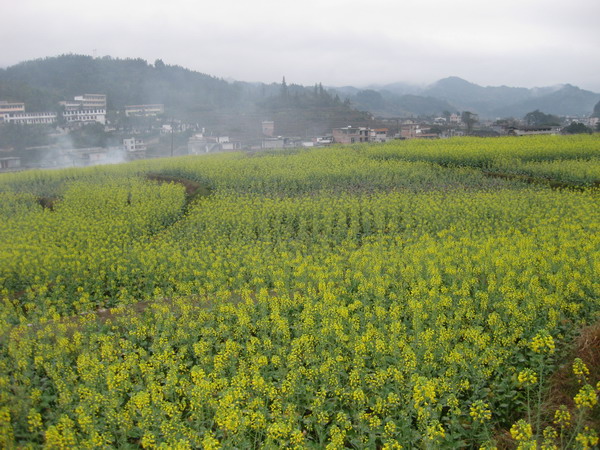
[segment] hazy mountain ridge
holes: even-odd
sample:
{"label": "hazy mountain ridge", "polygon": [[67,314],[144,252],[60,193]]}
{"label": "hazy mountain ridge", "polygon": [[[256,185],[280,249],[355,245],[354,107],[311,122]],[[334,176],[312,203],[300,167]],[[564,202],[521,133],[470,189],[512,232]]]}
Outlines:
{"label": "hazy mountain ridge", "polygon": [[589,91],[568,84],[552,92],[551,91],[543,95],[535,96],[513,105],[508,108],[499,108],[495,113],[506,116],[509,111],[514,115],[520,116],[537,109],[547,113],[561,116],[566,115],[582,116],[591,114],[595,106],[600,100],[600,94]]}
{"label": "hazy mountain ridge", "polygon": [[483,87],[456,77],[450,77],[439,81],[423,92],[424,94],[448,100],[463,110],[473,110],[483,116],[488,117],[502,117],[511,116],[520,117],[529,112],[538,109],[547,113],[559,115],[583,115],[590,114],[594,106],[600,99],[600,94],[578,88],[569,84],[558,86],[535,88],[531,89],[505,86],[495,87],[491,86]]}
{"label": "hazy mountain ridge", "polygon": [[[374,113],[383,115],[440,114],[443,110],[452,111],[470,111],[478,114],[483,118],[512,117],[521,117],[527,113],[537,109],[548,113],[562,116],[571,115],[589,115],[600,98],[600,94],[578,88],[569,84],[549,87],[529,88],[502,86],[481,86],[458,77],[447,77],[425,87],[421,87],[404,83],[396,83],[378,86],[370,86],[362,90],[348,86],[338,92],[359,107],[363,107]],[[376,109],[369,101],[365,102],[365,98],[375,98],[375,92],[381,96]]]}
{"label": "hazy mountain ridge", "polygon": [[[295,84],[272,83],[268,84],[226,80],[178,66],[165,65],[160,59],[153,64],[141,59],[115,59],[110,57],[96,58],[80,55],[64,55],[25,62],[0,70],[0,100],[24,101],[28,111],[55,110],[58,102],[85,93],[107,93],[109,110],[122,109],[125,105],[163,103],[168,115],[209,126],[234,129],[249,129],[251,123],[266,119],[281,120],[281,133],[305,134],[310,130],[323,133],[337,124],[352,123],[367,125],[369,115],[359,114],[357,110],[367,111],[375,116],[400,117],[440,115],[444,112],[469,111],[479,114],[480,118],[520,117],[537,109],[549,114],[579,116],[589,115],[600,98],[599,94],[570,85],[530,88],[502,86],[481,86],[458,77],[447,77],[427,86],[400,82],[359,88],[351,86],[323,88],[319,85],[307,87]],[[298,119],[296,127],[292,119],[295,115]]]}
{"label": "hazy mountain ridge", "polygon": [[457,109],[454,106],[445,100],[428,96],[409,94],[399,95],[393,92],[386,90],[377,91],[373,89],[358,91],[351,95],[339,93],[350,101],[356,108],[366,110],[377,116],[386,117],[397,117],[438,115],[445,111],[453,111]]}
{"label": "hazy mountain ridge", "polygon": [[[385,114],[390,115],[396,114],[401,115],[410,110],[415,114],[433,114],[443,112],[440,108],[444,107],[448,111],[469,111],[479,114],[481,118],[522,117],[526,114],[537,109],[546,113],[562,116],[582,116],[589,115],[600,98],[600,94],[578,88],[569,84],[535,88],[526,88],[503,86],[480,86],[458,77],[447,77],[423,88],[402,83],[395,83],[378,87],[372,86],[365,90],[377,92],[382,95],[382,104],[388,105]],[[361,101],[361,91],[357,91],[349,100],[360,106],[368,106]],[[415,102],[415,97],[420,97],[419,108],[411,107]],[[398,94],[413,89],[412,96]]]}
{"label": "hazy mountain ridge", "polygon": [[454,104],[461,110],[473,110],[481,115],[487,113],[491,105],[494,108],[507,106],[513,103],[520,101],[529,95],[527,88],[519,88],[503,86],[497,87],[483,87],[457,77],[450,77],[438,81],[424,90],[421,94],[446,100]]}

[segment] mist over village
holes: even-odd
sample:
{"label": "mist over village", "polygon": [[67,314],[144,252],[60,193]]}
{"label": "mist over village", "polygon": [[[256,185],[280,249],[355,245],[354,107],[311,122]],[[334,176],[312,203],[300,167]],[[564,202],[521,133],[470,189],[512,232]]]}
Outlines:
{"label": "mist over village", "polygon": [[132,0],[124,1],[21,0],[1,3],[0,38],[0,449],[285,449],[330,450],[363,449],[598,450],[600,445],[600,40],[599,0],[418,1],[292,0]]}
{"label": "mist over village", "polygon": [[140,59],[95,58],[81,55],[65,55],[24,62],[0,71],[0,146],[2,170],[79,166],[116,163],[148,158],[233,151],[257,151],[386,141],[396,139],[440,139],[461,136],[492,136],[573,133],[590,133],[598,128],[600,94],[567,85],[530,89],[511,87],[482,87],[457,77],[448,77],[423,88],[405,83],[365,88],[345,87],[303,86],[285,81],[270,84],[227,81],[156,60],[153,64]]}
{"label": "mist over village", "polygon": [[[367,8],[353,0],[340,7],[337,2],[279,2],[260,0],[257,4],[226,0],[210,6],[175,0],[170,9],[155,1],[98,5],[59,1],[52,5],[39,0],[26,0],[4,9],[6,25],[0,29],[0,39],[6,43],[0,55],[0,152],[3,169],[76,166],[147,158],[232,151],[295,148],[404,139],[440,139],[465,135],[486,137],[540,133],[552,134],[596,131],[600,96],[598,34],[594,20],[600,8],[593,0],[575,0],[572,9],[555,0],[509,1],[484,7],[474,0],[462,0],[453,5],[436,0],[404,5],[387,0],[377,0]],[[351,27],[353,7],[361,9],[361,23]]]}

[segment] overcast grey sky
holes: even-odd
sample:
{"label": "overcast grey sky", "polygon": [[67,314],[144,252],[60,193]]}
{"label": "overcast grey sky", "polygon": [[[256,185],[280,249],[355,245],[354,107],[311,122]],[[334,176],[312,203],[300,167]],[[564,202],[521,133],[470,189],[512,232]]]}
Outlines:
{"label": "overcast grey sky", "polygon": [[214,76],[245,81],[279,82],[284,75],[289,83],[361,86],[404,81],[425,84],[453,74],[482,85],[539,86],[569,83],[600,93],[600,0],[504,0],[491,2],[484,0],[302,0],[217,0],[209,2],[202,0],[0,0],[0,68],[26,60],[69,53],[103,56],[143,58],[151,62],[159,58],[168,64],[176,64]]}

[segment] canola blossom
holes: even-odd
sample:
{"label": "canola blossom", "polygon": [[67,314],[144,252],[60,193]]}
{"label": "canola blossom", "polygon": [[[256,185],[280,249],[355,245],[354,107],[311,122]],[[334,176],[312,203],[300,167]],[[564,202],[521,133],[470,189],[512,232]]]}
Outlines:
{"label": "canola blossom", "polygon": [[[559,446],[562,433],[526,419],[525,396],[545,383],[568,339],[581,327],[600,319],[600,203],[596,187],[600,139],[596,136],[405,142],[247,155],[240,153],[136,162],[117,166],[0,175],[0,339],[0,443],[2,447],[97,448],[493,448],[494,429],[506,429],[516,446]],[[598,387],[583,362],[577,360],[572,372],[584,380],[575,399],[576,413],[598,409]],[[549,185],[489,176],[489,171],[524,174],[578,185],[576,189],[552,189]],[[180,183],[153,181],[153,175],[192,180],[206,187],[206,193],[190,197]],[[580,426],[573,441],[587,447],[597,444],[597,430]],[[561,431],[576,421],[566,409],[559,409],[552,422]]]}

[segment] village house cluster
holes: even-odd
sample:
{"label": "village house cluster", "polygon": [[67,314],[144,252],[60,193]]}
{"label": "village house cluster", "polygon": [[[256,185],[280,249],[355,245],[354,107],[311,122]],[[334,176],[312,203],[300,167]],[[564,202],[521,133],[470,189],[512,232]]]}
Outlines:
{"label": "village house cluster", "polygon": [[[55,111],[33,112],[27,110],[25,103],[0,100],[0,124],[33,125],[48,125],[56,127],[57,133],[66,135],[84,125],[97,123],[103,126],[105,131],[121,131],[121,145],[108,147],[74,148],[47,148],[50,156],[34,166],[29,163],[27,167],[56,167],[68,165],[88,165],[127,161],[155,156],[190,154],[197,155],[217,152],[247,150],[253,151],[305,147],[320,147],[336,144],[380,143],[393,139],[430,139],[447,138],[472,134],[480,136],[547,134],[560,134],[561,126],[530,127],[520,120],[502,121],[480,121],[476,114],[468,113],[446,113],[441,117],[408,118],[372,117],[371,122],[378,125],[371,127],[351,125],[333,128],[329,134],[303,137],[277,135],[277,124],[272,120],[264,120],[257,124],[257,134],[255,138],[236,138],[209,131],[197,124],[192,124],[165,116],[165,108],[163,104],[126,105],[121,111],[111,111],[112,119],[107,119],[107,98],[106,94],[88,93],[58,103]],[[0,171],[19,170],[23,168],[19,156],[0,149]],[[566,117],[564,123],[580,122],[591,128],[596,127],[600,119],[595,117]],[[148,146],[157,144],[160,140],[170,142],[170,151],[163,149],[162,155],[148,154]],[[181,142],[174,148],[174,134],[187,135],[187,145],[182,146]],[[129,124],[129,128],[122,128],[123,121]],[[149,142],[138,135],[145,135]]]}
{"label": "village house cluster", "polygon": [[[67,135],[69,130],[75,129],[83,125],[98,123],[108,128],[109,124],[107,118],[107,96],[103,94],[84,94],[75,97],[71,100],[60,101],[55,111],[34,112],[26,110],[26,103],[18,102],[0,101],[0,124],[31,125],[42,125],[57,126],[58,135]],[[133,137],[122,140],[122,145],[106,147],[72,148],[68,147],[52,148],[44,148],[46,155],[33,167],[57,167],[73,165],[80,166],[126,161],[147,158],[147,148],[143,139]],[[123,112],[126,117],[152,117],[164,113],[164,105],[160,104],[136,105],[126,106]],[[0,156],[0,171],[21,170],[21,156]]]}
{"label": "village house cluster", "polygon": [[[75,97],[71,100],[59,101],[56,111],[34,112],[26,111],[26,103],[16,102],[0,101],[0,123],[13,123],[23,125],[47,124],[49,125],[62,123],[73,124],[99,123],[103,125],[107,125],[107,96],[103,94],[84,94]],[[125,117],[154,117],[164,113],[164,104],[150,104],[148,105],[129,105],[124,108]]]}
{"label": "village house cluster", "polygon": [[0,123],[11,123],[25,125],[47,124],[48,125],[60,123],[62,118],[63,123],[69,124],[74,123],[88,123],[97,122],[102,124],[106,124],[106,95],[100,94],[84,94],[79,96],[75,96],[73,100],[60,101],[56,111],[34,112],[26,112],[25,103],[15,102],[0,101]]}

